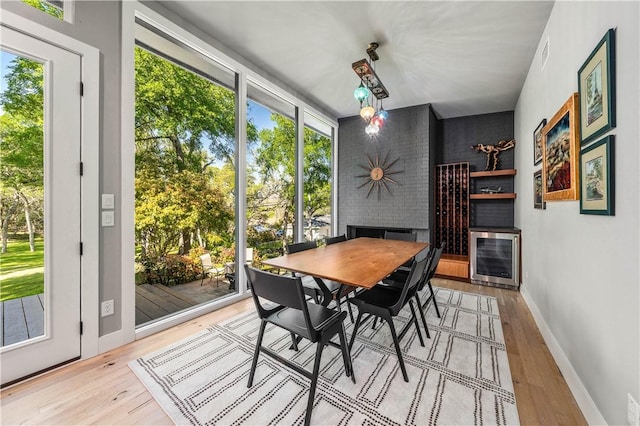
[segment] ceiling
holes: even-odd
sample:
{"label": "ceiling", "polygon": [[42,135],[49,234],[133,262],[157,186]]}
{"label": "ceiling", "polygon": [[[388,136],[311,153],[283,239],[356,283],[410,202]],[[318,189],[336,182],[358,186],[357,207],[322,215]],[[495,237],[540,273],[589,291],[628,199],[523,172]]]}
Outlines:
{"label": "ceiling", "polygon": [[360,107],[351,94],[360,81],[351,68],[352,63],[367,56],[365,51],[370,41],[377,41],[380,58],[375,64],[377,74],[391,95],[383,103],[385,110],[430,103],[441,118],[446,118],[513,110],[553,5],[550,1],[255,1],[193,1],[175,0],[160,2],[164,6],[242,57],[287,85],[322,110],[336,118],[357,115]]}

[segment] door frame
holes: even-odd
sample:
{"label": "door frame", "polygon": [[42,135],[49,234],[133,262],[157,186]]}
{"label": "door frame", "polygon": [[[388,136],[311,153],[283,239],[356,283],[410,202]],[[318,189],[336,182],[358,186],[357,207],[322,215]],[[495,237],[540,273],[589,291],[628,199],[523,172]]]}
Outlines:
{"label": "door frame", "polygon": [[[98,49],[11,12],[3,9],[1,25],[77,54],[81,57],[81,75],[84,91],[81,101],[81,159],[83,166],[83,174],[81,180],[81,237],[83,245],[83,254],[80,261],[81,269],[81,289],[80,317],[83,325],[83,332],[81,336],[81,358],[86,359],[99,354],[99,255],[100,251],[99,226],[99,160],[100,138],[99,128],[100,120],[99,112],[100,104],[100,62]],[[80,175],[80,164],[75,164],[76,169]]]}

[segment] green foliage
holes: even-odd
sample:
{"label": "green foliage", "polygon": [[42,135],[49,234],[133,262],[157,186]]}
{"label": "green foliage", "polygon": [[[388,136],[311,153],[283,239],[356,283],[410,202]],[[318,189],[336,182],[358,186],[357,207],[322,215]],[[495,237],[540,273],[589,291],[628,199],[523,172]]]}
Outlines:
{"label": "green foliage", "polygon": [[[291,120],[281,115],[275,113],[270,117],[276,124],[273,129],[264,129],[259,134],[260,144],[256,150],[256,163],[258,172],[262,179],[260,189],[253,188],[253,194],[263,191],[263,197],[254,196],[257,200],[272,199],[277,200],[277,210],[283,212],[281,220],[284,226],[293,221],[295,209],[295,142],[296,138],[295,123]],[[332,159],[330,139],[306,127],[304,133],[304,195],[305,217],[309,218],[319,213],[324,214],[329,213],[331,190],[331,164]],[[248,193],[252,195],[251,187]]]}
{"label": "green foliage", "polygon": [[6,88],[0,95],[0,105],[3,112],[0,116],[0,219],[6,230],[19,231],[27,227],[25,211],[28,211],[31,219],[30,224],[35,228],[43,229],[44,187],[44,126],[44,65],[33,60],[18,56],[9,63],[6,70],[2,67],[2,77],[6,84]]}
{"label": "green foliage", "polygon": [[30,252],[28,240],[20,239],[11,239],[8,243],[8,252],[0,254],[0,276],[17,271],[30,269],[44,266],[44,242],[42,238],[35,238],[36,252]]}
{"label": "green foliage", "polygon": [[[29,273],[28,270],[44,267],[44,257],[43,238],[36,238],[36,251],[31,253],[28,240],[12,238],[8,245],[8,252],[0,254],[0,301],[15,299],[44,292],[44,275],[41,271]],[[7,277],[8,273],[24,271],[24,275],[17,274],[17,276]]]}
{"label": "green foliage", "polygon": [[15,188],[20,188],[24,186],[42,188],[43,184],[43,130],[44,110],[43,77],[44,67],[41,63],[22,57],[16,57],[8,67],[8,73],[2,76],[7,84],[6,89],[0,96],[0,104],[4,112],[0,117],[0,173],[3,184]]}
{"label": "green foliage", "polygon": [[39,294],[44,292],[44,273],[40,272],[3,279],[0,282],[0,301],[4,301]]}
{"label": "green foliage", "polygon": [[[235,150],[235,93],[141,48],[135,48],[136,70],[136,239],[143,249],[141,255],[148,259],[161,259],[182,243],[186,252],[194,236],[198,235],[206,246],[208,241],[233,241],[234,217],[234,203],[235,169],[232,162]],[[249,125],[249,131],[255,140],[255,128]]]}
{"label": "green foliage", "polygon": [[50,4],[45,1],[39,0],[22,0],[23,2],[32,6],[54,17],[63,20],[63,11],[60,9]]}
{"label": "green foliage", "polygon": [[[191,282],[197,279],[201,273],[201,268],[199,260],[197,262],[185,255],[167,255],[162,258],[153,259],[149,258],[142,259],[142,264],[144,267],[144,283],[155,284],[161,284],[169,286]],[[143,282],[137,282],[138,285]]]}

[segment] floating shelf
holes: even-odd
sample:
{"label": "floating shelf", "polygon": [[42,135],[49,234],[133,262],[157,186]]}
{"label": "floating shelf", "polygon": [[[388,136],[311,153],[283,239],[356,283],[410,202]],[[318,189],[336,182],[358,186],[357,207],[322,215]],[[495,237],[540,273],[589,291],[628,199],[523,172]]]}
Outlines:
{"label": "floating shelf", "polygon": [[473,178],[489,177],[496,176],[512,176],[516,175],[517,171],[516,169],[504,169],[506,170],[484,171],[470,172],[470,177]]}
{"label": "floating shelf", "polygon": [[480,200],[485,199],[483,200],[502,199],[515,199],[517,194],[513,193],[494,193],[492,194],[470,194],[470,199],[474,200]]}

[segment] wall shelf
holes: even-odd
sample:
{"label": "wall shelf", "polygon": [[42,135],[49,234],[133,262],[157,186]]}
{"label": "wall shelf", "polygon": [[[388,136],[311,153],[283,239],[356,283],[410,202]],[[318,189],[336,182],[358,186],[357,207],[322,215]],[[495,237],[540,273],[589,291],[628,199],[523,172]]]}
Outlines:
{"label": "wall shelf", "polygon": [[470,177],[473,178],[489,177],[500,176],[512,176],[516,175],[517,171],[516,169],[507,169],[503,170],[487,171],[482,171],[470,172]]}
{"label": "wall shelf", "polygon": [[[503,169],[505,170],[485,171],[478,171],[469,173],[470,178],[496,177],[511,176],[516,176],[517,170],[515,169]],[[516,199],[516,193],[474,193],[470,195],[470,200],[487,200],[510,199]]]}
{"label": "wall shelf", "polygon": [[507,199],[515,199],[517,195],[514,193],[492,193],[494,194],[489,193],[485,194],[486,193],[483,193],[479,194],[470,194],[470,199],[473,200],[484,200]]}

